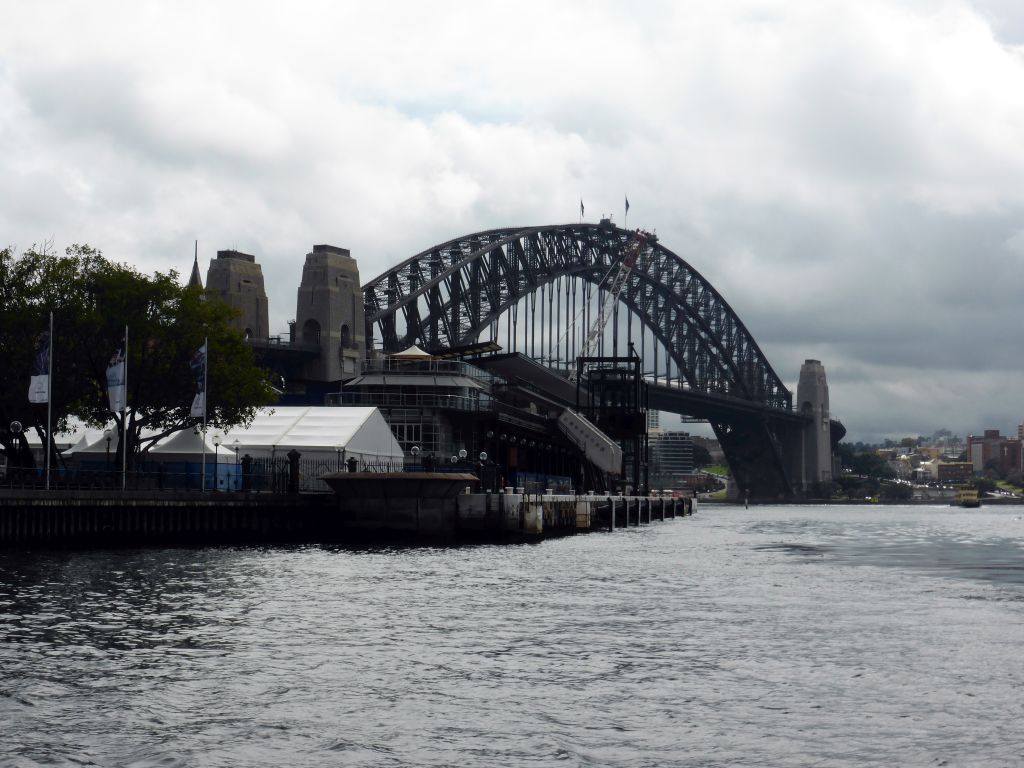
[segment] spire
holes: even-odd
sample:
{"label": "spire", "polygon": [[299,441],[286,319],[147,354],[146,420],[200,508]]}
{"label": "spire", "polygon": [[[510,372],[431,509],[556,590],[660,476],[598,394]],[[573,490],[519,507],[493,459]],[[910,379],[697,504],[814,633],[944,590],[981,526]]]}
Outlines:
{"label": "spire", "polygon": [[194,262],[188,284],[188,288],[197,287],[202,290],[203,286],[198,263],[198,241],[196,241]]}

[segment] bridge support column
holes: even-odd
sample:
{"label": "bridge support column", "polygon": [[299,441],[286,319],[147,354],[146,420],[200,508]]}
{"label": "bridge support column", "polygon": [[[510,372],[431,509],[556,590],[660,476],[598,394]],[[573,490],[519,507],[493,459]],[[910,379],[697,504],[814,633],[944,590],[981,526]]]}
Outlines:
{"label": "bridge support column", "polygon": [[730,423],[711,422],[729,464],[734,482],[732,500],[782,501],[791,498],[794,490],[786,471],[779,437],[765,420],[753,417],[735,419]]}
{"label": "bridge support column", "polygon": [[817,360],[807,359],[801,367],[797,390],[797,402],[799,411],[808,418],[801,432],[800,466],[799,470],[800,486],[803,495],[826,495],[828,486],[832,480],[832,446],[828,388],[824,366]]}

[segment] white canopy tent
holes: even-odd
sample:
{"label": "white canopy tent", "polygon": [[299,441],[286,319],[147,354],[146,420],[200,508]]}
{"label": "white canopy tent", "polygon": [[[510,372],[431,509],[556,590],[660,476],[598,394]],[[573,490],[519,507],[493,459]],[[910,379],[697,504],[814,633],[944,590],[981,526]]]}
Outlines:
{"label": "white canopy tent", "polygon": [[404,350],[391,354],[390,357],[400,359],[419,359],[421,360],[432,359],[432,355],[414,344]]}
{"label": "white canopy tent", "polygon": [[[199,431],[192,429],[184,429],[162,440],[154,447],[148,451],[148,456],[154,461],[188,461],[199,460],[203,452],[203,438]],[[209,429],[206,438],[206,453],[212,455],[216,452],[216,446],[212,439],[213,432]]]}
{"label": "white canopy tent", "polygon": [[237,427],[225,433],[221,447],[256,457],[283,455],[295,448],[305,458],[343,460],[353,457],[362,463],[401,462],[404,454],[382,414],[376,407],[279,407],[261,411],[249,427]]}
{"label": "white canopy tent", "polygon": [[[103,435],[103,429],[98,429],[87,426],[74,417],[68,417],[67,422],[67,432],[54,432],[53,441],[57,451],[66,453],[75,451],[89,444]],[[43,449],[42,441],[35,429],[31,427],[25,430],[26,439],[33,450],[41,453]]]}
{"label": "white canopy tent", "polygon": [[[219,451],[221,458],[249,455],[255,458],[277,456],[283,456],[293,449],[299,451],[303,458],[336,461],[355,457],[361,464],[402,463],[403,452],[382,414],[376,407],[279,407],[260,410],[249,427],[237,427],[224,432],[210,424],[205,439],[205,453],[211,457],[218,451],[214,435],[222,431]],[[163,438],[146,453],[152,461],[172,462],[200,462],[203,451],[203,436],[190,427]],[[117,451],[118,437],[116,430],[112,430],[109,448],[103,430],[82,429],[76,443],[64,452],[67,456],[86,461],[103,460]]]}
{"label": "white canopy tent", "polygon": [[[116,454],[119,443],[119,436],[116,428],[112,422],[109,427],[111,433],[108,447],[105,430],[100,429],[86,428],[80,440],[63,452],[64,457],[73,458],[81,460],[94,460],[99,457],[104,456],[108,453]],[[148,429],[143,429],[141,436],[145,438],[157,434],[156,430]]]}

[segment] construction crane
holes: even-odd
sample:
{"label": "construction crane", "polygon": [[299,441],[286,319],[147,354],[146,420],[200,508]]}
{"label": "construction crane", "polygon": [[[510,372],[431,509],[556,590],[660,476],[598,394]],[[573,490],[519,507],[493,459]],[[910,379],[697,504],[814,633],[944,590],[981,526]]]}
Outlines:
{"label": "construction crane", "polygon": [[[648,240],[654,240],[657,236],[638,229],[634,231],[632,239],[624,246],[622,259],[617,263],[617,269],[608,286],[604,302],[600,305],[597,317],[589,331],[579,356],[588,358],[592,354],[616,303],[636,262]],[[569,370],[569,381],[576,382],[578,370],[575,366]],[[613,266],[606,275],[606,279],[612,272]]]}

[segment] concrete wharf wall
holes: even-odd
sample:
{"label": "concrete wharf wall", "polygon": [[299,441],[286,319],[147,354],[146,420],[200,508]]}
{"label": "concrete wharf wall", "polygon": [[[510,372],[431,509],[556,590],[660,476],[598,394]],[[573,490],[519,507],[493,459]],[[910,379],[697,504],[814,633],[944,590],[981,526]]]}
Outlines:
{"label": "concrete wharf wall", "polygon": [[43,545],[90,547],[160,544],[210,544],[308,540],[325,529],[336,515],[334,500],[330,494],[302,495],[196,492],[32,491],[1,490],[0,495],[0,547]]}
{"label": "concrete wharf wall", "polygon": [[160,493],[95,491],[0,491],[0,547],[57,546],[92,548],[147,545],[198,545],[267,542],[348,543],[489,540],[500,541],[541,538],[640,525],[694,513],[695,500],[640,497],[573,496],[508,493],[460,494],[441,496],[411,495],[278,494],[199,492]]}

